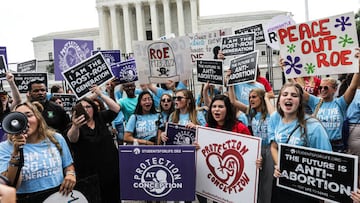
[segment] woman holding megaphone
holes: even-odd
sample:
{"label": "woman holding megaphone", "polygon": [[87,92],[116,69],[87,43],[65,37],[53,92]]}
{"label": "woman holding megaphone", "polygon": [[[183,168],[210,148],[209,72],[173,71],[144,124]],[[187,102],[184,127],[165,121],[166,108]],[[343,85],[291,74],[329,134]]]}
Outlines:
{"label": "woman holding megaphone", "polygon": [[[40,112],[42,111],[42,105],[37,102],[32,103],[26,102],[15,106],[14,111],[4,118],[3,123],[4,130],[8,132],[8,139],[0,144],[0,173],[6,177],[9,181],[10,185],[15,186],[17,190],[17,202],[42,202],[51,194],[58,191],[64,195],[69,195],[75,186],[76,180],[73,162],[69,149],[63,136],[57,133],[48,127]],[[24,115],[22,117],[17,115]]]}

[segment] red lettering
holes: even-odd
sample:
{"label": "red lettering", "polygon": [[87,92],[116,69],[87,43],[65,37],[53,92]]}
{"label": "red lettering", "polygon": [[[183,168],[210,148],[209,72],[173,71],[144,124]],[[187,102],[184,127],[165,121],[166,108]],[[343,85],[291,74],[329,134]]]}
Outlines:
{"label": "red lettering", "polygon": [[324,24],[329,22],[329,19],[323,19],[319,21],[320,33],[321,36],[330,35],[330,31],[328,30],[327,29],[327,28]]}
{"label": "red lettering", "polygon": [[317,60],[317,65],[320,69],[323,66],[327,67],[332,66],[334,67],[342,65],[352,65],[352,63],[353,62],[349,61],[349,56],[351,53],[351,51],[349,50],[344,50],[339,52],[335,51],[330,53],[329,57],[328,59],[326,53],[321,53],[317,54],[316,58]]}
{"label": "red lettering", "polygon": [[156,58],[155,53],[155,49],[150,49],[150,59],[152,59]]}
{"label": "red lettering", "polygon": [[169,58],[169,53],[168,55],[169,47],[164,47],[163,50],[164,54],[164,58]]}
{"label": "red lettering", "polygon": [[278,30],[278,36],[280,40],[280,44],[284,44],[284,40],[287,36],[287,30],[282,28]]}
{"label": "red lettering", "polygon": [[156,49],[150,49],[150,59],[158,59],[169,58],[169,54],[168,53],[169,47],[163,47],[165,48],[155,50]]}
{"label": "red lettering", "polygon": [[311,34],[312,35],[308,24],[300,24],[299,27],[299,36],[301,40],[305,38],[305,34],[307,34],[307,38],[311,38]]}
{"label": "red lettering", "polygon": [[311,50],[311,45],[310,41],[304,40],[301,44],[301,49],[303,54],[308,54],[310,53],[312,49]]}
{"label": "red lettering", "polygon": [[293,42],[298,40],[298,38],[297,36],[296,38],[294,33],[291,32],[296,29],[296,28],[295,24],[294,26],[291,26],[287,27],[288,35],[289,33],[289,42]]}

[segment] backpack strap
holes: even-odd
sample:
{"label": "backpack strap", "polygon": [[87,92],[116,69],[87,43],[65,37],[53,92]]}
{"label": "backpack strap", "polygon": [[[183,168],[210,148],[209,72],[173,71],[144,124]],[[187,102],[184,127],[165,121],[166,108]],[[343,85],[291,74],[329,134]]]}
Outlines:
{"label": "backpack strap", "polygon": [[312,115],[312,116],[316,118],[318,112],[323,102],[323,98],[320,98],[320,100],[316,106],[314,111]]}

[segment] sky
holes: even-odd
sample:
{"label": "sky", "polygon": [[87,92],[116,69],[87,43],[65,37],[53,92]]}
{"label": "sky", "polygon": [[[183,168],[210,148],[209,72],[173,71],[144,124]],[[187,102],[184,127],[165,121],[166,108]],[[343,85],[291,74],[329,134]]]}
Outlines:
{"label": "sky", "polygon": [[[32,38],[54,32],[64,31],[78,29],[99,27],[98,16],[96,8],[96,0],[36,0],[32,1],[16,0],[5,0],[1,2],[0,23],[0,46],[7,46],[7,55],[9,63],[18,63],[34,59]],[[200,0],[200,16],[218,15],[247,12],[270,10],[286,11],[291,12],[296,23],[300,23],[305,22],[305,0],[220,0]],[[360,0],[308,0],[309,21],[317,19],[349,12],[357,12],[360,8]]]}

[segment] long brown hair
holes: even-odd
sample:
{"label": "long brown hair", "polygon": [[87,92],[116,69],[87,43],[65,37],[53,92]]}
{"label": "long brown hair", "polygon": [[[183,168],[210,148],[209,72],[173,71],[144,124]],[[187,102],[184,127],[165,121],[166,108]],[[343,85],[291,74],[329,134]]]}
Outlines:
{"label": "long brown hair", "polygon": [[[255,88],[250,91],[249,95],[253,92],[257,94],[257,95],[261,100],[261,111],[260,109],[261,115],[261,120],[265,120],[268,114],[268,111],[266,106],[265,97],[265,90],[259,88]],[[257,113],[255,109],[249,109],[250,122],[255,116],[256,114]],[[250,96],[249,98],[249,104],[250,102]]]}
{"label": "long brown hair", "polygon": [[[176,90],[175,94],[179,92],[183,92],[185,98],[188,100],[187,105],[187,110],[189,113],[189,115],[191,122],[197,125],[199,124],[197,120],[197,114],[195,102],[194,97],[191,91],[186,89]],[[180,112],[180,110],[179,109],[175,109],[175,110],[172,114],[172,122],[177,123],[179,122]]]}
{"label": "long brown hair", "polygon": [[[34,115],[38,122],[37,131],[37,133],[41,140],[45,140],[47,138],[54,144],[61,154],[62,154],[62,149],[60,144],[56,139],[54,136],[56,132],[56,131],[49,127],[43,117],[41,113],[43,111],[44,107],[39,102],[35,101],[33,102],[26,102],[19,104],[18,105],[14,107],[14,111],[21,106],[27,106],[34,114]],[[8,136],[8,139],[10,139],[10,136]]]}

